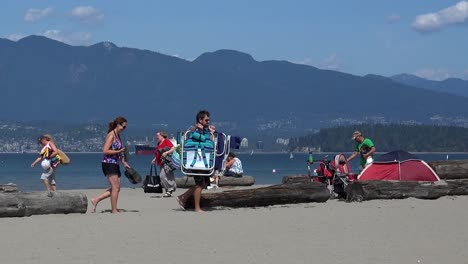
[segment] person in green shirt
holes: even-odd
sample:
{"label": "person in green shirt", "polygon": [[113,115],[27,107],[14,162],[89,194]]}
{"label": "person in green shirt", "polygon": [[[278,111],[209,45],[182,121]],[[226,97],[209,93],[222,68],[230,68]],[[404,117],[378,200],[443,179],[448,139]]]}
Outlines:
{"label": "person in green shirt", "polygon": [[376,150],[375,146],[371,139],[367,138],[364,138],[364,137],[360,131],[355,131],[353,134],[352,140],[354,140],[357,142],[355,150],[353,154],[348,158],[348,162],[355,158],[356,156],[360,155],[360,168],[359,166],[360,171],[362,171],[366,165],[372,163],[373,159],[373,154]]}

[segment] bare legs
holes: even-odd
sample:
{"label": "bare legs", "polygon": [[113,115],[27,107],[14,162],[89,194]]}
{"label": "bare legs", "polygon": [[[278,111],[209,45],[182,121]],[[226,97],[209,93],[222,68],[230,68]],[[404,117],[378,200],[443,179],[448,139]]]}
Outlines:
{"label": "bare legs", "polygon": [[203,210],[201,210],[200,205],[201,194],[203,189],[201,186],[195,186],[194,193],[193,192],[194,198],[194,202],[195,212],[203,212]]}
{"label": "bare legs", "polygon": [[41,178],[43,182],[47,192],[47,194],[50,197],[54,196],[52,192],[54,192],[58,189],[56,187],[55,176],[55,171],[51,168],[49,169],[51,170],[46,173],[51,174],[46,177],[44,177],[44,173]]}
{"label": "bare legs", "polygon": [[197,186],[192,187],[186,191],[186,192],[176,198],[179,198],[177,199],[181,208],[184,207],[187,200],[187,199],[193,195],[194,197],[194,202],[195,212],[203,212],[203,210],[201,210],[200,205],[201,194],[203,189],[203,187],[201,186],[195,185]]}
{"label": "bare legs", "polygon": [[120,190],[120,178],[116,175],[108,175],[107,177],[111,187],[105,191],[99,196],[92,199],[91,198],[91,202],[93,206],[92,212],[96,211],[97,204],[104,199],[110,197],[111,203],[111,212],[114,213],[118,213],[117,205],[118,197]]}
{"label": "bare legs", "polygon": [[49,183],[49,180],[47,179],[43,179],[43,182],[47,192],[51,192],[52,191],[51,187]]}

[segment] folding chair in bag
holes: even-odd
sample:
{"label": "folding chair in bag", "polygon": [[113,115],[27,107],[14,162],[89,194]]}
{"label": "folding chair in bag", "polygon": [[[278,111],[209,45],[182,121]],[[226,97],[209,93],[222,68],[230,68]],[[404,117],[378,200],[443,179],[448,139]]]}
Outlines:
{"label": "folding chair in bag", "polygon": [[181,138],[181,169],[182,173],[188,176],[211,176],[215,169],[215,158],[217,146],[217,133],[194,131],[186,131]]}

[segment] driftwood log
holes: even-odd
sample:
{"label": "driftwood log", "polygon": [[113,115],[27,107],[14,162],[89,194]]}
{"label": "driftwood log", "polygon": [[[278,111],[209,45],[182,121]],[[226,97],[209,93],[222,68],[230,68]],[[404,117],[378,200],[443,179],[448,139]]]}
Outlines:
{"label": "driftwood log", "polygon": [[[252,186],[255,182],[255,181],[254,177],[250,176],[245,176],[237,178],[238,177],[227,177],[221,176],[219,182],[219,186]],[[178,188],[189,188],[195,186],[195,183],[193,177],[189,177],[185,176],[184,177],[180,177],[176,178],[176,183]]]}
{"label": "driftwood log", "polygon": [[289,175],[283,177],[282,182],[284,184],[301,183],[310,183],[312,178],[307,175]]}
{"label": "driftwood log", "polygon": [[[329,199],[330,194],[326,186],[320,183],[309,183],[305,184],[282,184],[265,187],[240,190],[234,190],[211,193],[202,193],[200,204],[203,207],[214,207],[218,206],[231,207],[253,207],[274,205],[283,204],[306,203],[315,202],[325,202]],[[193,208],[193,196],[187,200],[186,207],[189,208]]]}
{"label": "driftwood log", "polygon": [[428,165],[438,174],[439,178],[443,180],[464,179],[468,179],[468,160],[445,160],[441,161],[436,161],[428,162]]}
{"label": "driftwood log", "polygon": [[378,199],[402,199],[411,197],[423,199],[435,199],[443,196],[452,195],[468,195],[468,180],[446,180],[448,181],[430,182],[402,181],[355,181],[348,185],[345,190],[346,191],[347,201],[360,201]]}
{"label": "driftwood log", "polygon": [[9,183],[11,184],[0,184],[0,192],[17,192],[18,190],[17,185],[15,184]]}
{"label": "driftwood log", "polygon": [[88,204],[86,194],[61,191],[59,192],[55,192],[53,197],[48,197],[46,192],[30,192],[0,193],[0,217],[19,217],[35,215],[50,214],[86,213]]}

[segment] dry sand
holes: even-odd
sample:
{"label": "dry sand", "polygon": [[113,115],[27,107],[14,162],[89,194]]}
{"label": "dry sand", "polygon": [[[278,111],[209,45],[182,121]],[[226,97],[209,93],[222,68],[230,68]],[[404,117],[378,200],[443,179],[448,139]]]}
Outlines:
{"label": "dry sand", "polygon": [[[58,215],[41,215],[19,218],[0,218],[0,258],[2,264],[17,263],[220,263],[266,263],[270,264],[309,263],[370,263],[374,264],[385,263],[468,263],[468,229],[464,226],[468,221],[468,196],[446,197],[435,200],[421,200],[415,199],[370,201],[359,203],[347,203],[333,200],[325,203],[313,203],[237,209],[215,208],[203,214],[180,210],[174,198],[161,198],[161,194],[144,194],[141,189],[122,189],[118,207],[126,211],[116,216],[109,213],[110,203],[108,199],[98,204],[97,213]],[[99,194],[103,190],[80,190],[90,198]]]}

